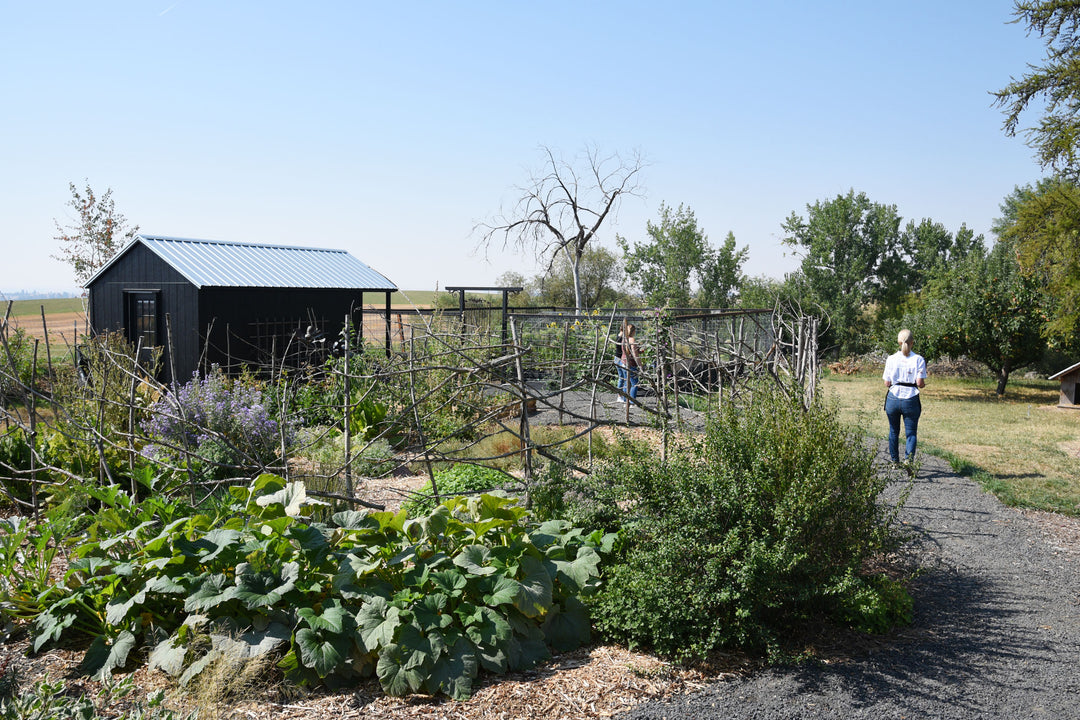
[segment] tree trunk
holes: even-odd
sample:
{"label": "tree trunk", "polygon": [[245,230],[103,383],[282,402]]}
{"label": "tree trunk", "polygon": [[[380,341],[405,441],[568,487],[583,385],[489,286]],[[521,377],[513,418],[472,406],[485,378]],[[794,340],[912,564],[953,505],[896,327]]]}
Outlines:
{"label": "tree trunk", "polygon": [[570,248],[566,247],[566,253],[571,265],[574,289],[575,301],[575,310],[580,314],[583,309],[580,272],[580,263],[583,252],[583,248],[575,248],[575,252],[571,252]]}
{"label": "tree trunk", "polygon": [[1010,364],[1007,359],[998,373],[998,382],[996,392],[997,396],[1002,396],[1005,394],[1005,390],[1011,370]]}

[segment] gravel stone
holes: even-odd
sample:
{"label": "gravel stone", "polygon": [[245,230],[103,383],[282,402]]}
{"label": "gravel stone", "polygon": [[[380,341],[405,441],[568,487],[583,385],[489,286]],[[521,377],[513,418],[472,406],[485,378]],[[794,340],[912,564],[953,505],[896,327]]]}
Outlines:
{"label": "gravel stone", "polygon": [[901,519],[912,532],[910,548],[922,570],[910,587],[916,605],[913,624],[894,632],[842,661],[773,668],[749,676],[719,681],[698,692],[640,705],[620,717],[626,720],[690,720],[694,718],[729,718],[733,720],[789,720],[817,718],[882,719],[904,718],[997,719],[1080,718],[1080,559],[1074,547],[1061,547],[1022,512],[1008,508],[969,479],[957,476],[943,460],[925,454]]}

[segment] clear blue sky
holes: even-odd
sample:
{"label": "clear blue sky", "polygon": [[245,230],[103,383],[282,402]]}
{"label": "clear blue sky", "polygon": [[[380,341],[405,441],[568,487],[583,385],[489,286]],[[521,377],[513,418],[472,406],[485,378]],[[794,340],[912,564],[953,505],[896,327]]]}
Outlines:
{"label": "clear blue sky", "polygon": [[0,290],[75,288],[69,269],[56,260],[55,221],[70,223],[68,182],[111,190],[118,209],[144,232],[185,237],[345,248],[407,290],[490,283],[505,270],[536,273],[533,257],[509,253],[477,254],[474,225],[512,207],[532,171],[542,169],[541,144],[572,157],[588,143],[608,152],[640,150],[651,162],[642,176],[646,197],[628,200],[601,240],[613,248],[615,234],[641,241],[661,202],[689,205],[715,245],[730,231],[749,249],[748,274],[780,277],[797,266],[779,242],[783,220],[812,203],[855,189],[879,203],[894,204],[905,219],[933,218],[955,231],[963,223],[987,235],[1005,194],[1044,175],[1021,138],[1007,138],[990,94],[1043,57],[1043,44],[1012,23],[1012,0],[948,0],[777,2],[218,2],[210,0],[108,0],[101,2],[0,0]]}

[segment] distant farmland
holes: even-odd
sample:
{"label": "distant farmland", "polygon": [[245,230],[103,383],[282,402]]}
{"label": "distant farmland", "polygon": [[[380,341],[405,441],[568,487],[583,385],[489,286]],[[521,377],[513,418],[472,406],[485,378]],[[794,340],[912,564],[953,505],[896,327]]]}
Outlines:
{"label": "distant farmland", "polygon": [[[9,322],[15,328],[24,330],[34,338],[45,339],[44,326],[48,326],[49,344],[57,348],[74,345],[80,335],[86,332],[85,321],[84,298],[57,298],[13,301],[10,306],[11,310]],[[7,313],[8,309],[5,305],[0,313]],[[45,319],[43,325],[42,308],[44,308]]]}

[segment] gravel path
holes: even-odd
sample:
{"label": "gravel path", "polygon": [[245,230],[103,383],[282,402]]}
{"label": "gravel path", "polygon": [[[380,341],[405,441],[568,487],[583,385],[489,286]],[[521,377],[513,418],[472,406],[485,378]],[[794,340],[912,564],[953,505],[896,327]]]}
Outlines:
{"label": "gravel path", "polygon": [[1080,547],[1063,547],[1024,514],[1004,506],[970,480],[956,476],[942,460],[922,454],[922,465],[902,518],[914,533],[912,548],[924,573],[914,582],[915,616],[913,624],[843,662],[771,669],[746,678],[718,682],[701,692],[639,706],[621,718],[626,720],[712,718],[759,720],[818,718],[899,718],[1000,719],[1080,718]]}

